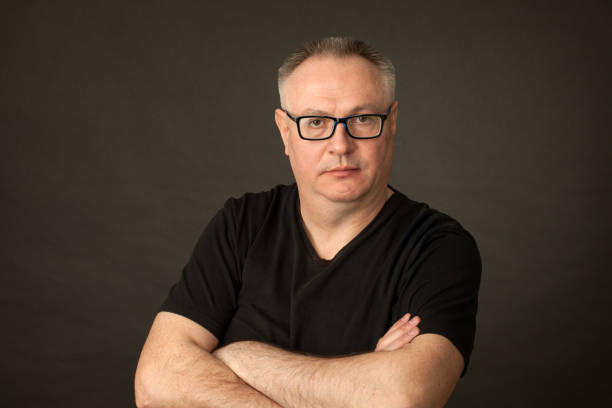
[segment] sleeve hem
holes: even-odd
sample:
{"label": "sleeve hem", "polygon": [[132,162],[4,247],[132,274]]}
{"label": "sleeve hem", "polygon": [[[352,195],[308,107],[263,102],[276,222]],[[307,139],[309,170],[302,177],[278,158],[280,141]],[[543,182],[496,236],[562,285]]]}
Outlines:
{"label": "sleeve hem", "polygon": [[169,312],[180,315],[189,319],[201,326],[210,332],[221,342],[224,334],[224,329],[222,325],[200,312],[193,309],[184,309],[168,303],[164,303],[158,310],[160,312],[162,311]]}
{"label": "sleeve hem", "polygon": [[464,366],[460,377],[462,377],[466,374],[470,359],[471,355],[471,350],[466,350],[465,347],[462,347],[457,340],[453,340],[452,336],[450,336],[448,332],[442,329],[438,328],[426,328],[423,330],[421,330],[420,334],[434,334],[439,335],[445,338],[458,350],[462,357],[464,361]]}

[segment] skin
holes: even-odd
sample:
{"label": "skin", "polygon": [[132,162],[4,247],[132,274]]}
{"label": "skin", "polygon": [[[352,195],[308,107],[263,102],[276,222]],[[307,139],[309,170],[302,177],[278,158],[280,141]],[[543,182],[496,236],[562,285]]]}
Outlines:
{"label": "skin", "polygon": [[285,82],[282,88],[282,99],[286,109],[294,116],[317,114],[339,117],[362,113],[383,113],[391,106],[389,115],[384,124],[381,136],[374,139],[357,140],[349,137],[343,126],[337,126],[334,134],[330,139],[319,141],[307,141],[299,137],[296,124],[280,109],[275,110],[275,120],[278,128],[298,186],[301,214],[309,237],[314,247],[322,258],[330,259],[376,216],[392,192],[387,186],[393,157],[393,142],[396,130],[398,103],[391,100],[391,92],[380,92],[384,87],[381,73],[374,65],[361,57],[353,56],[340,58],[325,56],[309,58],[298,67]]}
{"label": "skin", "polygon": [[321,358],[289,352],[268,344],[250,341],[236,342],[215,351],[214,355],[226,364],[244,381],[284,407],[382,407],[440,407],[444,405],[454,386],[462,364],[455,359],[455,352],[444,337],[431,334],[417,336],[410,344],[392,352],[376,352],[347,356]]}
{"label": "skin", "polygon": [[[396,322],[378,341],[374,351],[358,355],[324,358],[293,353],[274,346],[252,341],[237,342],[217,349],[219,341],[211,332],[186,318],[169,312],[160,312],[154,322],[141,354],[135,378],[137,407],[230,407],[238,406],[261,407],[373,407],[439,407],[444,405],[451,393],[463,368],[463,359],[457,349],[444,337],[433,334],[419,335],[420,318],[407,315]],[[358,113],[383,113],[391,104],[391,111],[382,135],[377,139],[353,140],[340,125],[333,136],[325,141],[306,141],[299,138],[295,124],[280,109],[275,111],[275,118],[298,185],[301,213],[308,237],[321,258],[330,259],[374,218],[392,193],[387,186],[391,165],[397,117],[397,102],[391,103],[390,93],[383,92],[382,77],[376,67],[360,57],[311,57],[298,67],[284,84],[282,98],[285,108],[296,116],[311,113],[340,117]]]}
{"label": "skin", "polygon": [[135,377],[135,401],[138,408],[211,407],[232,407],[241,406],[269,408],[281,406],[247,384],[239,377],[223,362],[211,354],[216,349],[219,340],[205,328],[182,316],[167,312],[159,312],[154,321],[140,356]]}
{"label": "skin", "polygon": [[[393,149],[393,140],[396,129],[397,102],[394,102],[389,117],[385,122],[382,135],[378,138],[361,140],[350,138],[343,127],[339,125],[331,139],[320,141],[309,141],[299,138],[296,124],[280,109],[275,110],[275,118],[300,191],[300,199],[333,208],[335,212],[352,211],[384,199],[391,168]],[[353,56],[341,58],[329,57],[312,57],[300,65],[286,81],[283,87],[285,108],[295,116],[318,114],[340,117],[362,113],[384,113],[393,102],[387,94],[380,91],[383,85],[381,75],[375,66],[362,58]],[[330,170],[347,165],[353,171],[336,173]]]}
{"label": "skin", "polygon": [[[240,353],[228,346],[218,349],[219,340],[205,328],[182,316],[167,312],[160,312],[155,319],[140,356],[135,377],[135,389],[136,405],[141,408],[146,407],[233,407],[237,406],[260,407],[281,407],[277,402],[250,385],[235,373],[237,363],[240,359]],[[420,320],[407,314],[395,323],[377,343],[376,352],[389,352],[400,349],[412,341],[419,333],[418,324]],[[249,346],[262,346],[255,342],[237,342],[232,347],[242,346],[239,351],[245,354],[257,357],[257,353],[249,351]],[[277,355],[285,351],[276,348],[270,355]]]}

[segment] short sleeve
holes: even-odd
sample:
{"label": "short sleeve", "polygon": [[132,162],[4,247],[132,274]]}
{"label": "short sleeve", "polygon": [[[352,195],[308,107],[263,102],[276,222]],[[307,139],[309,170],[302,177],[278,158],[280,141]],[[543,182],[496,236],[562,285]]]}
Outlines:
{"label": "short sleeve", "polygon": [[422,334],[432,333],[444,336],[460,351],[464,359],[464,368],[462,377],[466,372],[473,347],[476,329],[476,316],[478,304],[478,294],[482,267],[479,251],[473,238],[465,230],[454,233],[438,234],[424,245],[416,261],[405,274],[407,281],[398,297],[400,314],[409,313],[420,316],[422,320],[419,327]]}
{"label": "short sleeve", "polygon": [[230,205],[226,204],[224,208],[217,213],[207,226],[199,239],[187,264],[183,269],[180,280],[171,288],[167,297],[161,306],[160,311],[166,311],[185,316],[204,327],[221,340],[236,308],[237,298],[241,283],[239,255],[236,246],[236,238],[235,219]]}

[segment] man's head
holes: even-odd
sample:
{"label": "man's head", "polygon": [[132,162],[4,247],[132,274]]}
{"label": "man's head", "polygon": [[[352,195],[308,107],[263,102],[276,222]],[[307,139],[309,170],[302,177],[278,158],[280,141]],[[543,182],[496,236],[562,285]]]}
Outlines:
{"label": "man's head", "polygon": [[[321,198],[336,202],[370,201],[386,192],[388,179],[390,174],[397,114],[397,104],[394,100],[395,73],[392,63],[371,47],[362,42],[346,38],[333,37],[307,43],[287,58],[279,70],[279,89],[282,108],[276,110],[275,117],[302,199]],[[300,121],[301,136],[295,118],[308,115],[327,116],[341,118],[354,115],[388,114],[382,122],[382,131],[378,137],[367,139],[357,139],[350,136],[345,125],[338,123],[331,137],[324,140],[307,140],[303,138],[305,121]],[[357,116],[352,123],[360,122],[368,118]],[[319,126],[320,121],[308,122],[308,126]]]}

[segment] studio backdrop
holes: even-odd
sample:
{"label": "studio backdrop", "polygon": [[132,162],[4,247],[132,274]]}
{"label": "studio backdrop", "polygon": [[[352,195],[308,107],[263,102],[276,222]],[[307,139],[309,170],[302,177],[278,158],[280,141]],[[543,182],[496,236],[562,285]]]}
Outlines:
{"label": "studio backdrop", "polygon": [[459,220],[476,238],[483,258],[483,270],[476,342],[468,373],[458,385],[448,407],[603,406],[609,401],[610,287],[612,242],[610,140],[612,111],[610,89],[612,21],[609,1],[540,4],[536,2],[340,2],[84,1],[7,1],[0,4],[0,129],[1,141],[0,232],[1,365],[0,406],[133,407],[133,378],[139,353],[158,307],[179,275],[202,229],[227,198],[294,182],[272,115],[279,104],[275,72],[285,56],[305,40],[331,35],[349,35],[371,43],[394,61],[398,77],[399,118],[391,185],[416,201],[421,201]]}

